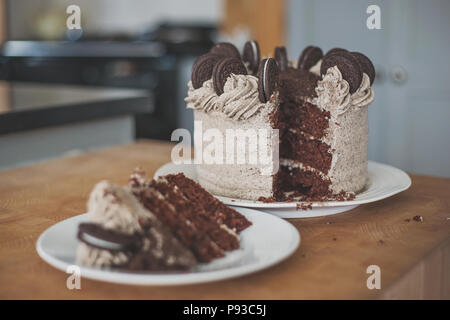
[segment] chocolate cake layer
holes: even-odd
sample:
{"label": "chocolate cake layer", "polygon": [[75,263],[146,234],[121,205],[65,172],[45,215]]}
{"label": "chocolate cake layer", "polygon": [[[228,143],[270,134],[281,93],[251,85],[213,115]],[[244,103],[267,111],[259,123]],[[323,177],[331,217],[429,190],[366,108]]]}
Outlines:
{"label": "chocolate cake layer", "polygon": [[226,206],[207,192],[199,185],[182,174],[170,175],[144,183],[138,179],[130,180],[134,193],[144,206],[150,210],[172,231],[175,236],[191,250],[199,261],[208,262],[215,258],[224,256],[226,251],[230,251],[239,248],[239,238],[236,234],[252,224],[247,219],[234,210]]}
{"label": "chocolate cake layer", "polygon": [[297,130],[300,130],[313,136],[317,139],[321,138],[326,135],[326,130],[329,126],[330,113],[327,111],[323,111],[311,103],[303,101],[299,103],[294,103],[290,102],[284,103],[280,106],[279,123],[279,129],[284,130],[293,128]]}
{"label": "chocolate cake layer", "polygon": [[217,222],[221,224],[224,224],[236,232],[240,232],[250,226],[251,226],[251,222],[246,219],[245,217],[221,202],[216,198],[207,192],[201,185],[190,179],[185,178],[184,174],[180,173],[175,175],[170,175],[164,176],[167,180],[177,186],[186,198],[192,201],[201,203],[203,207],[207,209],[210,215],[214,216]]}
{"label": "chocolate cake layer", "polygon": [[175,207],[157,190],[151,187],[147,187],[135,194],[135,195],[147,209],[151,210],[173,233],[179,240],[191,250],[199,261],[204,262],[208,262],[215,258],[224,257],[224,251],[219,247],[215,243],[207,234],[201,234],[195,225],[190,221],[184,218],[184,216],[178,213]]}
{"label": "chocolate cake layer", "polygon": [[277,193],[275,197],[277,201],[281,201],[286,200],[287,195],[285,194],[292,192],[291,196],[296,197],[303,197],[304,200],[322,200],[323,198],[331,195],[331,191],[329,190],[330,180],[322,178],[319,172],[312,171],[308,171],[302,168],[281,165],[278,174],[278,180],[279,185],[277,188]]}
{"label": "chocolate cake layer", "polygon": [[284,130],[280,138],[280,157],[282,158],[294,160],[302,162],[303,164],[319,170],[326,174],[331,166],[332,155],[329,151],[329,145],[299,131],[291,130]]}
{"label": "chocolate cake layer", "polygon": [[280,139],[280,158],[300,163],[302,167],[295,167],[280,165],[280,169],[274,180],[274,194],[277,201],[286,201],[290,197],[316,198],[320,199],[331,194],[329,187],[331,182],[325,175],[331,167],[332,157],[329,145],[322,141],[326,134],[329,127],[330,112],[322,110],[310,102],[317,96],[315,89],[320,77],[306,70],[299,70],[290,68],[281,74],[280,79],[280,112],[279,117]]}
{"label": "chocolate cake layer", "polygon": [[203,202],[199,199],[192,201],[184,196],[180,189],[170,182],[166,184],[166,181],[159,179],[150,183],[150,186],[156,189],[174,206],[177,213],[180,218],[190,222],[199,232],[208,235],[222,250],[231,250],[239,248],[239,239],[236,233],[224,225],[220,222],[217,222],[215,217],[209,207],[206,211]]}

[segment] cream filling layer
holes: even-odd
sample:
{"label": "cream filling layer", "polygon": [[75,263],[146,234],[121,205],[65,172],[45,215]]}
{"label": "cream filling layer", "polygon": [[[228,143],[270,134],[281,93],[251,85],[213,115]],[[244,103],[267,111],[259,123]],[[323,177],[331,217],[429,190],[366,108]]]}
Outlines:
{"label": "cream filling layer", "polygon": [[293,168],[298,168],[303,170],[306,171],[312,172],[318,175],[323,179],[326,180],[330,180],[330,178],[323,172],[322,171],[305,164],[303,162],[295,160],[287,159],[281,159],[280,162],[280,166],[283,166]]}

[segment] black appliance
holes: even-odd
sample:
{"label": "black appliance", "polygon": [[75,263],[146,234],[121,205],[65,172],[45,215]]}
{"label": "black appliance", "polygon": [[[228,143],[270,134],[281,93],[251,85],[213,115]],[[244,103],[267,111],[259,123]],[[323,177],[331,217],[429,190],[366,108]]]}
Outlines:
{"label": "black appliance", "polygon": [[109,38],[95,37],[84,37],[77,41],[44,42],[40,41],[7,41],[2,47],[0,59],[0,79],[12,81],[21,81],[75,84],[90,86],[100,86],[134,88],[144,88],[151,91],[155,108],[151,114],[140,114],[135,116],[136,128],[136,138],[151,138],[168,140],[172,131],[180,126],[180,114],[184,109],[180,95],[180,86],[185,86],[184,82],[186,70],[185,63],[191,63],[194,57],[206,52],[212,46],[216,30],[214,26],[164,23],[133,38],[117,40]]}

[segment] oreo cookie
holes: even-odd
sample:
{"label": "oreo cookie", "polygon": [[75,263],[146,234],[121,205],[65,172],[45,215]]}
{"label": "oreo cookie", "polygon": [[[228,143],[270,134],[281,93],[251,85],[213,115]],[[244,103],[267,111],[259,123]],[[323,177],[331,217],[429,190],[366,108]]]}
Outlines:
{"label": "oreo cookie", "polygon": [[280,71],[285,71],[288,67],[288,61],[286,48],[283,46],[279,47],[276,47],[274,52],[274,56],[275,60],[277,63]]}
{"label": "oreo cookie", "polygon": [[246,67],[240,59],[232,58],[224,58],[217,63],[214,67],[212,75],[214,88],[217,95],[221,95],[224,91],[224,86],[228,78],[232,74],[236,75],[241,74],[247,75],[247,71]]}
{"label": "oreo cookie", "polygon": [[208,53],[201,56],[194,62],[192,69],[191,79],[193,87],[196,89],[200,88],[203,85],[204,81],[211,79],[213,69],[215,65],[221,58],[220,56]]}
{"label": "oreo cookie", "polygon": [[333,48],[329,50],[325,55],[325,56],[330,55],[335,53],[344,52],[348,52],[348,50],[341,48]]}
{"label": "oreo cookie", "polygon": [[328,54],[323,58],[320,71],[321,75],[326,74],[327,70],[331,67],[337,66],[343,77],[349,84],[350,88],[350,93],[354,93],[360,85],[362,80],[362,73],[361,69],[357,60],[354,56],[347,52],[338,52],[328,55]]}
{"label": "oreo cookie", "polygon": [[248,41],[245,43],[242,56],[242,60],[248,64],[248,67],[250,71],[254,74],[258,73],[257,72],[258,67],[260,59],[260,49],[257,41],[251,40],[253,41]]}
{"label": "oreo cookie", "polygon": [[304,49],[299,58],[298,63],[297,69],[309,71],[309,69],[315,65],[323,56],[323,52],[322,52],[321,48],[314,46],[309,46]]}
{"label": "oreo cookie", "polygon": [[275,60],[271,58],[263,59],[260,63],[258,70],[258,95],[259,99],[263,104],[270,100],[270,98],[276,89],[278,85],[279,79],[279,68]]}
{"label": "oreo cookie", "polygon": [[211,48],[209,52],[210,53],[218,55],[224,57],[232,57],[238,59],[242,59],[238,50],[233,44],[226,42],[220,42],[222,43],[218,43]]}
{"label": "oreo cookie", "polygon": [[370,80],[370,84],[372,85],[375,78],[375,69],[371,61],[368,57],[363,54],[359,52],[350,52],[350,53],[358,62],[361,70],[368,75]]}
{"label": "oreo cookie", "polygon": [[[136,235],[130,235],[121,233],[111,230],[105,229],[101,226],[97,224],[93,223],[81,223],[79,226],[77,237],[80,241],[90,246],[94,247],[98,249],[114,251],[120,251],[130,249],[138,246],[139,241],[139,237]],[[90,237],[86,237],[87,234]]]}

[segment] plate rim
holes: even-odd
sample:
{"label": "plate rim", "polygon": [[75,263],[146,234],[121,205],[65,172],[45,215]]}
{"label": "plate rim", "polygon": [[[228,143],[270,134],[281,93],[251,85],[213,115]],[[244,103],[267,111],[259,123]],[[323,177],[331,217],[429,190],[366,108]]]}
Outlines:
{"label": "plate rim", "polygon": [[[292,208],[296,208],[297,204],[304,203],[311,204],[313,208],[336,207],[340,207],[358,205],[370,203],[382,200],[388,198],[406,190],[412,185],[411,177],[404,171],[396,167],[390,165],[369,160],[368,162],[368,166],[377,166],[385,169],[386,170],[394,171],[402,175],[405,180],[397,189],[375,197],[367,199],[340,201],[308,202],[303,201],[281,202],[276,202],[266,203],[255,200],[247,200],[227,197],[211,194],[215,197],[227,205],[236,207],[258,209],[269,209]],[[153,176],[155,179],[159,176],[158,172],[164,168],[178,165],[172,162],[168,162],[159,167],[155,172]],[[183,165],[196,165],[192,163],[190,164],[180,164]]]}
{"label": "plate rim", "polygon": [[[277,219],[282,224],[287,226],[291,231],[292,237],[291,243],[284,253],[276,258],[264,261],[259,261],[250,264],[216,270],[181,274],[160,274],[130,273],[86,267],[77,265],[80,269],[82,278],[112,283],[145,286],[170,286],[196,284],[214,282],[243,276],[264,270],[284,261],[293,255],[299,249],[301,242],[301,236],[300,232],[294,225],[283,219],[261,211],[245,207],[235,208],[238,211],[250,211],[250,214],[257,215],[264,215],[270,219]],[[60,221],[46,228],[39,236],[36,242],[36,250],[41,259],[42,259],[51,266],[61,271],[66,273],[67,268],[70,264],[54,257],[43,248],[42,243],[49,232],[60,224],[72,219],[81,218],[88,213],[83,213]]]}

